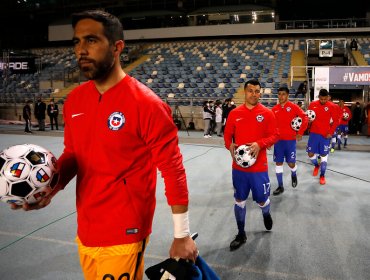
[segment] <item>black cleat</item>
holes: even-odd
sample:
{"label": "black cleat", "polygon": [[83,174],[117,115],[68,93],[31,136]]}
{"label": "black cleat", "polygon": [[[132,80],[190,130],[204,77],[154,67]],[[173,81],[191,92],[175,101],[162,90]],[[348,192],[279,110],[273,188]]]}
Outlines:
{"label": "black cleat", "polygon": [[230,251],[233,251],[239,248],[242,244],[246,243],[247,237],[245,233],[244,234],[240,234],[236,235],[235,239],[230,243]]}
{"label": "black cleat", "polygon": [[273,195],[276,196],[282,194],[284,191],[284,187],[281,186],[279,187],[275,190],[273,191]]}
{"label": "black cleat", "polygon": [[271,230],[273,225],[273,221],[270,213],[269,213],[265,215],[263,215],[264,223],[266,230]]}
{"label": "black cleat", "polygon": [[298,183],[297,178],[298,177],[293,175],[291,176],[292,182],[292,187],[295,188],[296,188]]}

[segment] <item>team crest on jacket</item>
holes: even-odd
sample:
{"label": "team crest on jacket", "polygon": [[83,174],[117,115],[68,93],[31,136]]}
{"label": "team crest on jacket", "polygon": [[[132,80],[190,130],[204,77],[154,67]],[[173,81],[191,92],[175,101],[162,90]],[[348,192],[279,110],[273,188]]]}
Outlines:
{"label": "team crest on jacket", "polygon": [[287,107],[286,110],[288,112],[289,112],[293,109],[291,107]]}
{"label": "team crest on jacket", "polygon": [[262,122],[264,119],[263,115],[258,115],[257,114],[256,119],[258,122]]}
{"label": "team crest on jacket", "polygon": [[327,111],[330,109],[327,107],[325,107],[324,110]]}
{"label": "team crest on jacket", "polygon": [[108,119],[108,125],[109,129],[113,130],[115,131],[120,129],[124,126],[125,122],[125,118],[123,114],[124,113],[119,112],[115,112],[111,114]]}

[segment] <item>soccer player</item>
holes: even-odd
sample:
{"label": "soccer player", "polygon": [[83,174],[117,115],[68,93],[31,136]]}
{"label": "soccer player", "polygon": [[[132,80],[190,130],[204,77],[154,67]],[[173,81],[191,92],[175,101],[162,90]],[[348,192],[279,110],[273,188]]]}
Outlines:
{"label": "soccer player", "polygon": [[[274,160],[276,164],[276,174],[278,185],[277,189],[274,190],[273,195],[278,195],[284,192],[283,177],[283,162],[286,161],[291,171],[292,187],[295,188],[298,183],[297,176],[296,153],[296,141],[301,141],[308,124],[308,118],[302,109],[297,105],[289,101],[289,89],[286,87],[280,87],[278,90],[278,104],[271,109],[274,113],[277,120],[279,132],[280,133],[279,140],[274,146]],[[298,132],[292,129],[291,122],[296,117],[301,117],[302,122]]]}
{"label": "soccer player", "polygon": [[[251,190],[253,199],[261,208],[265,227],[268,231],[272,229],[273,221],[270,212],[270,202],[269,198],[270,192],[270,182],[268,174],[268,168],[266,152],[266,148],[271,147],[277,140],[279,136],[275,117],[271,110],[259,103],[261,91],[261,86],[259,80],[249,80],[244,84],[245,103],[232,110],[229,115],[226,124],[224,134],[225,147],[229,150],[233,159],[232,168],[232,178],[234,189],[234,196],[235,200],[234,211],[238,229],[238,233],[230,245],[230,250],[235,250],[245,243],[247,239],[245,230],[246,216],[246,203]],[[256,162],[251,166],[247,168],[243,168],[236,164],[234,156],[234,151],[240,145],[250,145],[250,155],[256,158]]]}
{"label": "soccer player", "polygon": [[[309,138],[307,145],[307,150],[308,156],[313,164],[314,165],[313,176],[317,176],[320,168],[320,184],[326,184],[325,174],[327,166],[328,154],[329,150],[330,140],[338,123],[337,110],[331,102],[328,102],[329,96],[329,92],[325,89],[320,89],[319,94],[319,100],[315,100],[309,104],[308,110],[313,110],[316,115],[315,119],[311,123]],[[320,155],[321,159],[321,163],[319,164],[317,159],[317,155]]]}
{"label": "soccer player", "polygon": [[194,261],[197,256],[197,248],[190,236],[188,209],[188,191],[186,177],[178,144],[177,129],[172,119],[170,107],[147,87],[123,71],[120,64],[120,55],[124,48],[123,29],[119,19],[103,11],[95,10],[74,14],[72,18],[74,51],[81,71],[89,81],[75,88],[68,96],[63,109],[63,114],[65,119],[64,150],[58,161],[60,180],[53,192],[34,205],[24,205],[24,210],[39,209],[46,206],[57,192],[65,187],[73,177],[77,175],[76,197],[78,231],[76,239],[79,251],[81,264],[85,279],[143,279],[144,269],[143,255],[152,229],[152,223],[155,207],[157,168],[161,171],[165,182],[167,200],[172,209],[174,225],[174,238],[169,253],[172,258],[177,257]]}
{"label": "soccer player", "polygon": [[349,132],[348,124],[352,117],[352,114],[349,108],[346,106],[345,105],[343,100],[340,100],[339,103],[339,107],[341,108],[340,113],[340,119],[338,131],[338,150],[341,150],[342,138],[344,138],[344,147],[345,149],[347,145],[348,135],[348,130]]}

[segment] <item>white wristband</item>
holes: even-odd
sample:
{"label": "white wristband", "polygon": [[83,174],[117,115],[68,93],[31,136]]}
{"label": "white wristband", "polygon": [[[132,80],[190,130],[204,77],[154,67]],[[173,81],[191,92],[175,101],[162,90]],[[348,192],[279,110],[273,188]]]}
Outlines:
{"label": "white wristband", "polygon": [[172,214],[174,227],[174,237],[177,238],[183,238],[190,235],[189,218],[188,211],[184,212],[186,213],[176,214]]}

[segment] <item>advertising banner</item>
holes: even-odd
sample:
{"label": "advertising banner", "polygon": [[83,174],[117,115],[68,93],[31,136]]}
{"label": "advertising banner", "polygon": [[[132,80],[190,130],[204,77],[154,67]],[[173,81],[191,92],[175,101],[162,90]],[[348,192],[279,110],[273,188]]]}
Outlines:
{"label": "advertising banner", "polygon": [[23,74],[34,73],[37,71],[35,63],[35,58],[33,57],[20,57],[10,56],[9,59],[9,63],[5,62],[0,59],[0,72],[2,72],[7,69],[9,74]]}
{"label": "advertising banner", "polygon": [[329,79],[330,75],[329,70],[331,68],[327,67],[315,67],[315,81],[314,86],[315,84],[314,91],[314,100],[317,100],[320,89],[324,88],[328,90],[329,92]]}
{"label": "advertising banner", "polygon": [[319,47],[319,57],[333,57],[333,41],[331,40],[320,40]]}
{"label": "advertising banner", "polygon": [[330,84],[354,85],[370,85],[370,67],[330,67]]}

